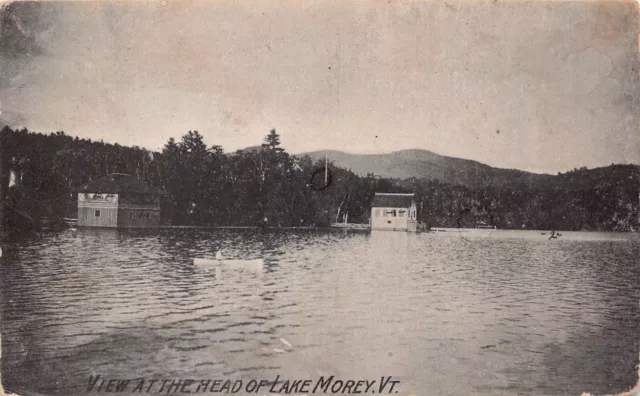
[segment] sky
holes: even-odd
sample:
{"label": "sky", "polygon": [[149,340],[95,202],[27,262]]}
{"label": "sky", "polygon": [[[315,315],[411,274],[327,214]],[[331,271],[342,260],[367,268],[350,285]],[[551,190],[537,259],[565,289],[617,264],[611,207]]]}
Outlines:
{"label": "sky", "polygon": [[634,2],[473,2],[381,1],[375,0],[282,2],[274,0],[212,1],[165,0],[129,2],[71,2],[5,3],[0,18],[0,123],[40,132],[64,131],[69,135],[158,150],[172,137],[178,139],[192,129],[200,132],[208,145],[220,145],[227,151],[260,144],[267,133],[275,127],[285,148],[292,153],[328,149],[357,153],[381,153],[414,148],[429,150],[443,155],[476,160],[497,167],[554,173],[584,166],[589,168],[617,163],[640,163],[640,78],[638,48],[638,4]]}

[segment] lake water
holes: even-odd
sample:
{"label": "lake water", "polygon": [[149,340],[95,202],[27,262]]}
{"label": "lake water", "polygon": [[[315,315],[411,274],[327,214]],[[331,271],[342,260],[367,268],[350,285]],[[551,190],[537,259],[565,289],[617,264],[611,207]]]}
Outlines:
{"label": "lake water", "polygon": [[[601,394],[626,391],[636,383],[640,340],[640,242],[634,234],[562,232],[561,238],[550,240],[539,231],[445,231],[429,233],[290,231],[264,233],[248,230],[189,231],[169,230],[147,233],[83,230],[67,230],[20,242],[14,255],[0,259],[1,330],[3,345],[3,380],[8,388],[33,390],[47,395],[87,395],[90,374],[108,378],[189,379],[276,379],[310,379],[314,383],[321,376],[380,381],[381,376],[394,376],[398,395],[560,395]],[[193,257],[213,257],[222,246],[226,257],[266,260],[261,275],[228,269],[206,271],[192,268]]]}

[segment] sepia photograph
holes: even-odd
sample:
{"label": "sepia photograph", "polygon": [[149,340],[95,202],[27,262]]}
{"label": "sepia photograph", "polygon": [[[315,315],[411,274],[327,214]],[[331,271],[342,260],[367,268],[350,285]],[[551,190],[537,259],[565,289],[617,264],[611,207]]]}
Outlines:
{"label": "sepia photograph", "polygon": [[446,396],[640,396],[640,2],[636,0],[320,0],[298,1],[272,0],[1,1],[0,5],[0,396],[60,396],[222,394],[269,396],[349,395]]}

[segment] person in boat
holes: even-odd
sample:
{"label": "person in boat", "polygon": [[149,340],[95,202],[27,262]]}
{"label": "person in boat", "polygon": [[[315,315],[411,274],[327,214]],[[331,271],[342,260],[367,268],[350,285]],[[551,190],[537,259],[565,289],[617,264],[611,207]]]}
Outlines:
{"label": "person in boat", "polygon": [[557,238],[555,230],[552,230],[551,233],[551,237],[550,235],[549,240],[551,239],[555,239]]}

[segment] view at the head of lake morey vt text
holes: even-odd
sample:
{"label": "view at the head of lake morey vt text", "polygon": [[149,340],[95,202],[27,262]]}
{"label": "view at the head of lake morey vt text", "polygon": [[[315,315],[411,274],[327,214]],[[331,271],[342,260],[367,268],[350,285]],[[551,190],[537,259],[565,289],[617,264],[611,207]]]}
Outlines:
{"label": "view at the head of lake morey vt text", "polygon": [[0,15],[0,396],[61,396],[217,394],[253,395],[544,396],[639,395],[640,331],[640,67],[637,2],[400,1],[149,1],[126,2],[4,2]]}

